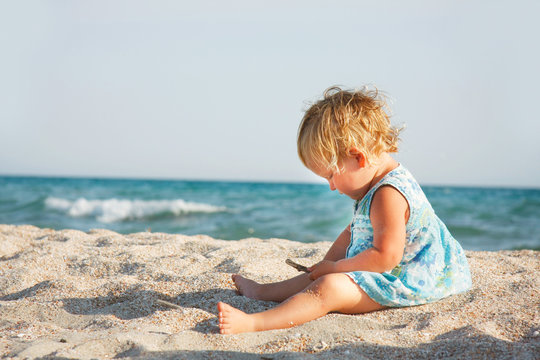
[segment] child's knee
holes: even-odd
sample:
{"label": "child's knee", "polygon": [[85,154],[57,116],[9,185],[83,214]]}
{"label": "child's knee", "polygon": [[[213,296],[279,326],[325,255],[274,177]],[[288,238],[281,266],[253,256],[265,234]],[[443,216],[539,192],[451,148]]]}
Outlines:
{"label": "child's knee", "polygon": [[340,273],[330,273],[332,274],[327,274],[320,277],[314,282],[312,286],[318,295],[333,295],[338,294],[342,291],[345,286],[349,285],[350,281],[347,275]]}

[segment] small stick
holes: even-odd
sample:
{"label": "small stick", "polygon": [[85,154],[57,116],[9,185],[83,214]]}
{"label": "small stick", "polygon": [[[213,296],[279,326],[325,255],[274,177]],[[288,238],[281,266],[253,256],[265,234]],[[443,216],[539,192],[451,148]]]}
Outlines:
{"label": "small stick", "polygon": [[290,259],[288,259],[284,262],[289,265],[296,269],[297,270],[301,272],[309,272],[307,267],[294,262]]}
{"label": "small stick", "polygon": [[156,299],[155,302],[161,305],[172,308],[178,309],[182,309],[182,307],[176,304],[166,301],[160,299]]}

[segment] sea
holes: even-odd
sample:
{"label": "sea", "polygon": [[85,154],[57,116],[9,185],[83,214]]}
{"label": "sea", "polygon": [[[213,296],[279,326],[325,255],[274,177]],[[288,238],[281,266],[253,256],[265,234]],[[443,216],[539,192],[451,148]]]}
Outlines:
{"label": "sea", "polygon": [[[189,235],[204,234],[218,239],[235,240],[252,237],[263,238],[280,238],[303,242],[333,241],[349,222],[352,214],[353,201],[344,195],[332,191],[324,184],[202,181],[122,179],[65,178],[0,176],[0,224],[29,224],[44,228],[60,229],[76,229],[87,232],[91,229],[104,228],[124,234],[147,231]],[[435,211],[466,250],[485,250],[489,251],[523,249],[540,250],[540,189],[498,188],[435,186],[422,186]]]}

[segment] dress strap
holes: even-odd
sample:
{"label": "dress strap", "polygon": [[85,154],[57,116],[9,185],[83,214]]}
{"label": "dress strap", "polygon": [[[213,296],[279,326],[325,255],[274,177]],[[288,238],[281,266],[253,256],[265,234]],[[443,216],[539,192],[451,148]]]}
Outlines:
{"label": "dress strap", "polygon": [[[381,186],[388,185],[392,185],[394,188],[395,186],[394,182],[390,180],[400,171],[404,169],[400,163],[396,168],[390,171],[371,188],[362,199],[356,202],[354,208],[356,214],[360,213],[369,216],[372,200],[375,193]],[[399,188],[397,189],[401,192]]]}

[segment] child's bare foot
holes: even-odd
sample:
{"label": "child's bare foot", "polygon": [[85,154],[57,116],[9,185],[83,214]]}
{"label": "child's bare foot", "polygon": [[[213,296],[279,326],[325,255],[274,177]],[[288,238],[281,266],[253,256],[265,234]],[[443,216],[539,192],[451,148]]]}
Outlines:
{"label": "child's bare foot", "polygon": [[240,294],[249,298],[260,300],[262,300],[260,294],[261,285],[254,281],[243,277],[243,276],[235,274],[236,275],[232,275],[232,279],[234,282],[237,289]]}
{"label": "child's bare foot", "polygon": [[255,325],[254,320],[252,316],[241,311],[223,302],[219,302],[217,305],[218,310],[219,324],[220,334],[235,334],[245,332],[250,332],[255,331]]}

